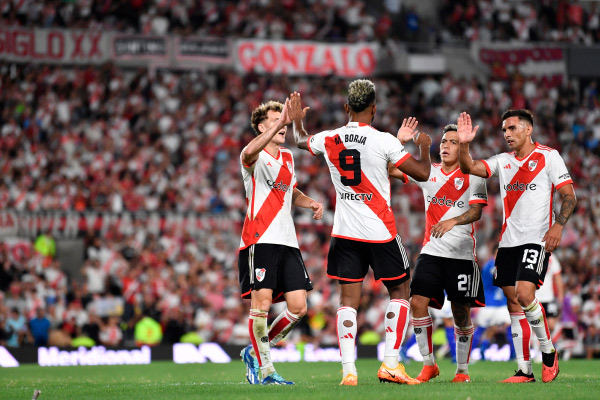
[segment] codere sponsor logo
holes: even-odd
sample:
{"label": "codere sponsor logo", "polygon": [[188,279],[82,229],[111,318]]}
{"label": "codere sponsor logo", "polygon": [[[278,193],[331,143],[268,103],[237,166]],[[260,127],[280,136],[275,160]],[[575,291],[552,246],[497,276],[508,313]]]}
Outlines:
{"label": "codere sponsor logo", "polygon": [[451,207],[462,207],[465,205],[464,201],[459,201],[448,199],[447,200],[446,195],[442,196],[444,197],[439,198],[435,196],[427,196],[427,201],[432,204],[438,204],[442,206]]}
{"label": "codere sponsor logo", "polygon": [[287,192],[288,188],[289,190],[289,185],[284,184],[283,181],[277,182],[277,183],[270,180],[267,180],[267,185],[273,189],[279,190],[283,192]]}
{"label": "codere sponsor logo", "polygon": [[504,188],[507,192],[512,191],[523,191],[530,190],[535,191],[537,185],[532,183],[521,183],[517,180],[515,183],[511,184],[504,185]]}

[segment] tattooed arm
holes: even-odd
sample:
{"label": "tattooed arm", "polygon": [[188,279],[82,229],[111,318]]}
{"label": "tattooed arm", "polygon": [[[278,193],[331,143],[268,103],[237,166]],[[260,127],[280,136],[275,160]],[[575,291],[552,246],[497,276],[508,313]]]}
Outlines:
{"label": "tattooed arm", "polygon": [[554,251],[559,246],[562,236],[562,231],[564,227],[574,210],[577,202],[575,192],[572,184],[568,184],[559,188],[558,192],[561,197],[562,204],[559,215],[556,217],[555,222],[546,233],[543,239],[541,240],[545,242],[545,250],[549,252]]}
{"label": "tattooed arm", "polygon": [[482,211],[484,204],[480,203],[475,203],[470,205],[470,208],[464,213],[458,216],[451,219],[439,222],[433,226],[431,232],[432,236],[438,238],[442,237],[445,233],[451,230],[454,226],[459,225],[465,225],[476,221],[481,218]]}

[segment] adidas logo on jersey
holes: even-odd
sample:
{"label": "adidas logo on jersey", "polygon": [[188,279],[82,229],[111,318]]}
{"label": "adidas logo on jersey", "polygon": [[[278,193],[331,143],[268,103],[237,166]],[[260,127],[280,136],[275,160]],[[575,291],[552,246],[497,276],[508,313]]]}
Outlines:
{"label": "adidas logo on jersey", "polygon": [[503,167],[505,169],[511,169],[511,164],[508,164]]}
{"label": "adidas logo on jersey", "polygon": [[436,177],[433,177],[428,180],[431,182],[436,182]]}

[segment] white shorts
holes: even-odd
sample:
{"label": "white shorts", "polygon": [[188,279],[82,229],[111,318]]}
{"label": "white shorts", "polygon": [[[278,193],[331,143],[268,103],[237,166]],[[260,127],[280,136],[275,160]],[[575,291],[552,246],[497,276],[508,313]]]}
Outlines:
{"label": "white shorts", "polygon": [[487,306],[478,309],[477,314],[475,320],[476,325],[486,328],[492,326],[502,325],[511,323],[509,312],[506,306],[502,306],[496,307]]}

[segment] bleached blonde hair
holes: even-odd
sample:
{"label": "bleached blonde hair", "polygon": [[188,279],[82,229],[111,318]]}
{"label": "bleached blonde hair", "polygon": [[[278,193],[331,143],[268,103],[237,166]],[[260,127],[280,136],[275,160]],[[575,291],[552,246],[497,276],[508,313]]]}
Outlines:
{"label": "bleached blonde hair", "polygon": [[375,92],[375,86],[372,81],[365,79],[359,79],[351,82],[348,88],[348,104],[354,112],[360,112],[364,110],[370,105],[374,104],[376,95]]}

